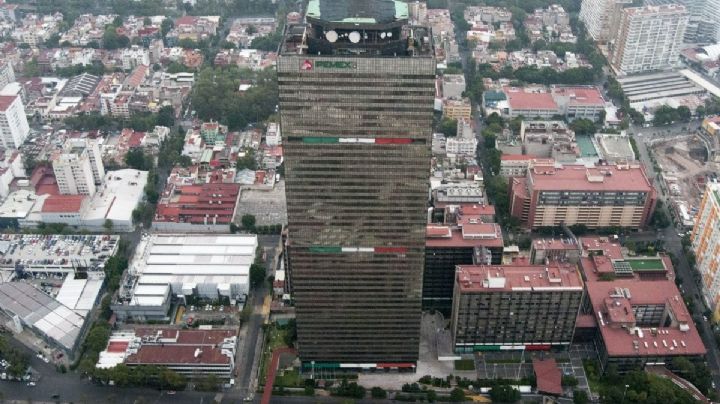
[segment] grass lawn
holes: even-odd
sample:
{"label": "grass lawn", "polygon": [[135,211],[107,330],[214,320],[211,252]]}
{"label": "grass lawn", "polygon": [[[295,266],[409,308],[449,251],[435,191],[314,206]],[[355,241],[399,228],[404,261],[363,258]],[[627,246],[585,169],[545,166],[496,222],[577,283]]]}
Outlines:
{"label": "grass lawn", "polygon": [[474,361],[473,359],[461,359],[459,360],[455,360],[455,370],[462,371],[470,371],[475,370],[475,366]]}
{"label": "grass lawn", "polygon": [[287,331],[283,329],[278,329],[274,324],[267,329],[265,337],[265,346],[262,352],[259,384],[264,386],[266,379],[267,368],[269,365],[272,357],[271,353],[275,348],[284,347],[286,346],[284,341]]}
{"label": "grass lawn", "polygon": [[627,260],[631,268],[635,271],[657,271],[665,269],[664,265],[661,259],[649,258],[645,258],[641,259],[633,259]]}
{"label": "grass lawn", "polygon": [[302,387],[304,380],[300,375],[298,370],[294,369],[289,371],[285,371],[282,376],[278,373],[275,381],[274,386],[295,387]]}

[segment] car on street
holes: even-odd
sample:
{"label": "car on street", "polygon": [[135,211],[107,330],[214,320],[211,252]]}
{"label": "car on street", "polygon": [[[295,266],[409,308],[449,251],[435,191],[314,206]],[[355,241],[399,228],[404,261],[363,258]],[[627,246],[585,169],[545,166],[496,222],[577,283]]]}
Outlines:
{"label": "car on street", "polygon": [[29,387],[35,387],[36,385],[36,383],[31,381],[26,384]]}

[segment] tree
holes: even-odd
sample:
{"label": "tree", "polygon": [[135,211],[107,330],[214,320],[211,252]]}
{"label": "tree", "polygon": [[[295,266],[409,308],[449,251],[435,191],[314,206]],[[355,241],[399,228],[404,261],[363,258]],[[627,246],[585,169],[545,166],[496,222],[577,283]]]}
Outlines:
{"label": "tree", "polygon": [[684,105],[681,105],[676,108],[678,119],[683,122],[689,122],[692,117],[692,113],[688,107]]}
{"label": "tree", "polygon": [[490,391],[490,396],[493,402],[499,402],[512,403],[517,401],[520,399],[520,395],[519,391],[508,385],[495,385]]}
{"label": "tree", "polygon": [[447,137],[452,137],[456,136],[457,132],[458,123],[456,119],[451,119],[446,117],[441,120],[438,129],[439,132],[444,134]]}
{"label": "tree", "polygon": [[437,394],[435,390],[431,389],[430,389],[428,390],[427,391],[427,398],[428,402],[435,402],[437,399]]}
{"label": "tree", "polygon": [[242,228],[246,230],[251,231],[255,230],[256,221],[256,217],[254,215],[250,214],[246,214],[242,216],[241,220]]}
{"label": "tree", "polygon": [[162,21],[161,26],[161,34],[163,38],[166,36],[168,32],[174,28],[174,24],[173,20],[169,18],[166,18]]}
{"label": "tree", "polygon": [[573,390],[573,404],[586,404],[589,402],[589,398],[587,392],[583,390]]}
{"label": "tree", "polygon": [[111,219],[107,219],[104,221],[103,228],[104,228],[106,233],[111,233],[113,229],[113,222]]}
{"label": "tree", "polygon": [[384,399],[387,397],[387,393],[383,388],[379,387],[373,387],[371,390],[371,397],[377,399]]}
{"label": "tree", "polygon": [[450,392],[449,401],[454,402],[461,402],[465,401],[465,393],[462,388],[456,387]]}
{"label": "tree", "polygon": [[596,132],[596,128],[595,123],[591,120],[583,118],[574,120],[570,125],[570,128],[574,131],[576,135],[592,135]]}
{"label": "tree", "polygon": [[315,393],[315,388],[312,386],[307,385],[307,386],[304,387],[304,395],[309,396],[313,396]]}
{"label": "tree", "polygon": [[252,287],[256,287],[262,284],[265,279],[266,275],[266,269],[262,264],[251,264],[250,271],[250,283]]}
{"label": "tree", "polygon": [[126,153],[124,161],[126,165],[131,168],[138,170],[147,170],[152,168],[152,159],[150,156],[146,156],[142,149],[138,148],[133,148]]}
{"label": "tree", "polygon": [[251,148],[247,148],[245,151],[244,156],[238,158],[236,163],[236,167],[239,171],[243,169],[256,170],[257,168],[257,162],[255,150]]}

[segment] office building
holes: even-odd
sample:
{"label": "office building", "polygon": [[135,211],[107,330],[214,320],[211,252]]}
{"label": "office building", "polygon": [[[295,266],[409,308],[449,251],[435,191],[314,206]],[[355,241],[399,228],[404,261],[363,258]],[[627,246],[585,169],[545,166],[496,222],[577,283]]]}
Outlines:
{"label": "office building", "polygon": [[428,225],[426,238],[422,302],[423,310],[437,310],[449,317],[452,304],[452,294],[455,270],[456,265],[496,265],[502,263],[503,239],[501,228],[497,223],[466,223],[462,227],[443,225]]}
{"label": "office building", "polygon": [[685,6],[676,4],[657,6],[635,7],[622,9],[619,18],[618,26],[609,48],[610,52],[609,62],[615,71],[620,75],[630,74],[672,68],[678,64],[680,51],[688,21],[688,16]]}
{"label": "office building", "polygon": [[720,184],[714,183],[709,183],[706,188],[700,206],[692,233],[692,245],[696,258],[696,266],[701,275],[703,296],[707,304],[713,311],[714,320],[720,318],[720,209]]}
{"label": "office building", "polygon": [[2,95],[0,98],[0,145],[5,149],[16,149],[20,147],[28,136],[30,131],[24,107],[20,95]]}
{"label": "office building", "polygon": [[374,0],[363,2],[310,0],[304,25],[287,25],[277,62],[280,97],[280,114],[286,166],[286,188],[288,219],[288,262],[296,306],[299,355],[304,365],[335,367],[382,367],[413,368],[418,358],[423,264],[430,160],[431,128],[435,90],[435,62],[432,38],[428,28],[408,25],[408,5],[404,1]]}
{"label": "office building", "polygon": [[53,170],[56,178],[60,194],[65,195],[94,195],[96,191],[96,184],[101,184],[104,176],[104,170],[98,145],[93,141],[84,139],[69,139],[64,145],[63,149],[52,157]]}
{"label": "office building", "polygon": [[686,357],[690,359],[703,359],[706,350],[693,320],[675,283],[675,273],[670,258],[664,255],[645,257],[624,257],[621,247],[616,241],[601,237],[582,237],[580,241],[582,251],[581,264],[586,280],[587,297],[577,321],[576,336],[590,336],[598,350],[602,370],[606,371],[609,365],[615,365],[620,372],[642,369],[647,365],[668,364],[676,357]]}
{"label": "office building", "polygon": [[596,228],[616,226],[637,229],[647,226],[655,206],[656,193],[642,166],[638,164],[601,165],[592,167],[581,165],[536,164],[529,169],[525,178],[511,178],[510,206],[511,215],[519,219],[527,228],[581,224],[591,228]]}
{"label": "office building", "polygon": [[603,43],[608,41],[611,37],[611,28],[613,21],[613,16],[620,12],[623,6],[632,3],[630,0],[582,0],[579,18],[584,24],[590,36],[593,40]]}
{"label": "office building", "polygon": [[499,266],[458,266],[455,277],[451,323],[454,348],[457,353],[467,353],[475,351],[505,350],[509,349],[548,350],[554,347],[567,347],[572,341],[576,320],[583,297],[583,281],[575,264],[553,262],[542,265],[532,265],[522,258],[510,264]]}

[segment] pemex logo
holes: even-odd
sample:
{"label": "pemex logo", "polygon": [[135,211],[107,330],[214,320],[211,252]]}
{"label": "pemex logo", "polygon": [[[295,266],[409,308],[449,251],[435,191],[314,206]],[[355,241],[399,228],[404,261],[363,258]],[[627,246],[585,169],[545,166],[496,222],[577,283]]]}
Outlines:
{"label": "pemex logo", "polygon": [[310,60],[307,59],[302,62],[301,61],[300,68],[301,70],[305,70],[310,71],[308,70],[313,70],[313,62]]}

